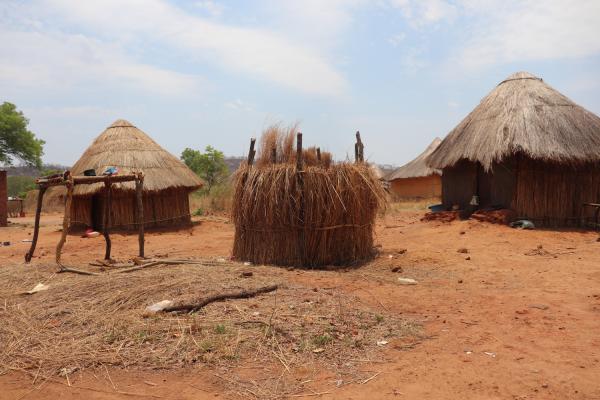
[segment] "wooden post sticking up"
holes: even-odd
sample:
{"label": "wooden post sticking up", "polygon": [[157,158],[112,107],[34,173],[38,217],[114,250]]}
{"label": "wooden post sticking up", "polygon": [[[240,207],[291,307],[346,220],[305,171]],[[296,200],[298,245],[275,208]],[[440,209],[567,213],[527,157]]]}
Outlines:
{"label": "wooden post sticking up", "polygon": [[254,149],[256,140],[255,138],[251,138],[250,145],[250,147],[248,155],[248,166],[250,167],[253,165],[255,154],[256,153]]}
{"label": "wooden post sticking up", "polygon": [[66,240],[70,225],[71,215],[71,208],[73,195],[74,185],[73,179],[69,172],[66,177],[66,186],[67,190],[64,215],[63,220],[63,226],[60,240],[56,248],[55,260],[57,265],[63,270],[65,270],[61,263],[61,258],[62,248]]}
{"label": "wooden post sticking up", "polygon": [[298,132],[300,133],[297,133],[297,149],[296,162],[297,170],[301,172],[303,164],[302,155],[302,133]]}
{"label": "wooden post sticking up", "polygon": [[302,154],[303,156],[302,143],[302,133],[298,132],[297,137],[296,173],[297,179],[299,198],[299,203],[298,222],[299,226],[298,243],[298,261],[300,267],[304,266],[305,260],[305,245],[304,226],[305,212],[304,188],[303,165],[303,161]]}
{"label": "wooden post sticking up", "polygon": [[105,182],[105,187],[104,210],[104,225],[103,234],[106,243],[105,260],[110,260],[111,250],[110,228],[111,226],[111,210],[112,184],[109,177]]}
{"label": "wooden post sticking up", "polygon": [[39,186],[35,218],[34,227],[34,231],[30,248],[28,252],[25,256],[25,262],[29,263],[31,260],[35,251],[39,234],[40,219],[43,201],[43,197],[47,189],[47,186]]}
{"label": "wooden post sticking up", "polygon": [[144,175],[141,173],[139,173],[135,182],[136,186],[136,193],[137,215],[138,232],[139,250],[139,257],[144,257],[144,221],[143,198],[143,189]]}
{"label": "wooden post sticking up", "polygon": [[364,162],[364,146],[361,140],[360,132],[358,130],[356,133],[356,138],[357,142],[355,148],[355,153],[359,162]]}
{"label": "wooden post sticking up", "polygon": [[316,152],[317,156],[317,160],[320,164],[321,160],[321,152],[320,147],[317,147]]}
{"label": "wooden post sticking up", "polygon": [[272,164],[275,164],[277,160],[277,152],[275,147],[273,147],[271,151],[271,160]]}

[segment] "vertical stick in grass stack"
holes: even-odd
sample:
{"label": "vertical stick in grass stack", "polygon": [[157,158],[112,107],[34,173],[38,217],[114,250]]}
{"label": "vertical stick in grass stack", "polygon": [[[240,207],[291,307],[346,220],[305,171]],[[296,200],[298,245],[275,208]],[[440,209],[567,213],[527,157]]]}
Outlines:
{"label": "vertical stick in grass stack", "polygon": [[296,148],[297,152],[296,159],[296,172],[299,198],[298,201],[298,231],[298,260],[299,266],[303,266],[305,258],[305,245],[304,222],[305,220],[304,211],[305,203],[304,205],[305,190],[303,173],[302,146],[302,133],[297,133],[297,144]]}

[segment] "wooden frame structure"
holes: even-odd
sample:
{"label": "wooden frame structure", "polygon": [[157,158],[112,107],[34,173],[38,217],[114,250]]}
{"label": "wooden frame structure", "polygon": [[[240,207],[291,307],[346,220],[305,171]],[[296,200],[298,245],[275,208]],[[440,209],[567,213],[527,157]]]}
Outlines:
{"label": "wooden frame structure", "polygon": [[39,234],[40,218],[42,208],[42,204],[44,194],[49,187],[56,186],[65,186],[67,190],[62,232],[61,237],[57,245],[55,260],[61,271],[81,272],[63,266],[61,262],[62,247],[64,246],[69,229],[71,217],[71,209],[74,187],[77,185],[86,185],[98,183],[104,183],[105,207],[104,217],[105,219],[103,233],[106,245],[105,260],[110,260],[111,250],[111,241],[110,237],[111,219],[110,212],[111,208],[112,186],[115,183],[126,182],[135,182],[136,192],[136,203],[139,244],[139,257],[144,257],[143,188],[144,176],[142,172],[138,173],[126,175],[76,176],[72,176],[69,170],[63,174],[55,175],[35,179],[38,187],[38,194],[34,230],[31,246],[25,257],[25,262],[29,263],[35,251]]}

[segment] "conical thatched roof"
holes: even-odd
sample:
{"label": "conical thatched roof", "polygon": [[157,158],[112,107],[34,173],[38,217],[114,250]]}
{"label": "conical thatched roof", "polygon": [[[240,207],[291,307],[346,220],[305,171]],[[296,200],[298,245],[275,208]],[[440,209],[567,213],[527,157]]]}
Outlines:
{"label": "conical thatched roof", "polygon": [[441,171],[438,169],[432,168],[427,165],[427,157],[439,146],[442,141],[440,138],[435,138],[432,142],[426,149],[426,150],[413,160],[395,170],[386,177],[386,180],[391,181],[397,179],[411,178],[424,177],[436,174],[441,176]]}
{"label": "conical thatched roof", "polygon": [[488,170],[492,163],[519,152],[536,159],[566,163],[574,163],[600,161],[600,117],[584,109],[533,75],[526,72],[519,72],[510,76],[499,84],[492,92],[485,97],[475,109],[452,130],[428,159],[429,165],[438,168],[451,166],[461,159],[466,159],[479,162]]}
{"label": "conical thatched roof", "polygon": [[[202,186],[202,181],[182,162],[164,149],[142,131],[125,120],[117,120],[98,136],[72,168],[72,174],[81,176],[86,169],[95,169],[97,174],[102,174],[108,166],[118,167],[120,175],[140,171],[144,173],[144,191],[160,191],[166,189],[186,189],[193,190]],[[90,195],[102,189],[104,185],[100,183],[91,185],[77,185],[73,194],[77,195]],[[135,190],[135,182],[127,182],[114,184],[116,190]]]}

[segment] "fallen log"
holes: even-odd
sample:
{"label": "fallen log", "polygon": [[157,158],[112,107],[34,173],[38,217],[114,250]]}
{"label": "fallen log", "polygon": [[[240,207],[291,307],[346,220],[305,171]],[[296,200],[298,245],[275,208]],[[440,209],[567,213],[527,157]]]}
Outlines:
{"label": "fallen log", "polygon": [[279,285],[272,285],[252,290],[242,290],[242,291],[226,293],[210,296],[197,303],[191,304],[185,304],[163,308],[162,312],[193,312],[202,308],[211,303],[231,299],[242,299],[254,297],[260,294],[271,292],[277,290]]}

